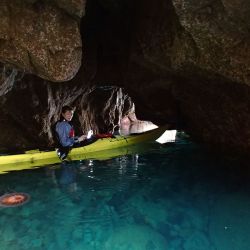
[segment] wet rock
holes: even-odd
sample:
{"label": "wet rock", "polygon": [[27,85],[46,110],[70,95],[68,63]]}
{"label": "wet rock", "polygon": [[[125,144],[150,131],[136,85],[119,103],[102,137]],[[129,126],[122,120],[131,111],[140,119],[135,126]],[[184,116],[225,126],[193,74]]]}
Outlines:
{"label": "wet rock", "polygon": [[[234,81],[238,81],[243,82],[249,85],[250,83],[249,70],[250,72],[248,55],[250,51],[249,43],[250,43],[248,28],[249,23],[243,15],[243,19],[236,18],[235,13],[239,13],[239,5],[242,14],[249,14],[250,4],[246,1],[237,2],[228,0],[229,1],[211,1],[203,0],[198,2],[196,1],[185,1],[173,0],[173,4],[180,23],[189,36],[189,38],[193,43],[193,49],[196,52],[189,62],[185,60],[181,63],[186,65],[190,69],[194,66],[199,69],[204,70],[213,74],[218,74]],[[183,41],[184,46],[188,43]],[[244,11],[241,9],[245,7]]]}
{"label": "wet rock", "polygon": [[[35,74],[43,78],[53,81],[65,81],[73,78],[76,74],[80,67],[81,63],[82,45],[79,28],[79,21],[61,11],[59,8],[52,4],[39,1],[29,2],[13,0],[9,1],[3,0],[0,6],[0,61],[13,66],[22,71]],[[61,0],[57,2],[62,4]],[[69,1],[64,2],[69,4]]]}
{"label": "wet rock", "polygon": [[62,8],[63,10],[73,16],[80,18],[85,15],[85,12],[86,0],[54,0],[54,1],[58,7]]}
{"label": "wet rock", "polygon": [[[108,109],[101,114],[96,108],[85,108],[87,104],[85,92],[90,93],[89,85],[117,85],[125,87],[136,106],[136,115],[139,120],[148,120],[158,124],[172,123],[173,128],[185,129],[198,140],[210,144],[233,148],[240,151],[248,152],[250,145],[249,122],[249,86],[250,82],[249,53],[249,17],[250,4],[245,0],[236,1],[232,0],[214,1],[210,0],[194,1],[184,1],[174,0],[170,1],[158,0],[153,3],[148,0],[130,1],[98,0],[88,1],[85,14],[85,0],[57,0],[49,1],[27,0],[23,1],[13,0],[2,0],[0,6],[0,61],[15,72],[31,73],[52,81],[66,81],[72,78],[78,82],[78,86],[66,87],[62,82],[62,91],[54,93],[51,83],[45,82],[48,86],[48,93],[42,92],[32,99],[32,114],[37,113],[34,119],[28,120],[32,127],[43,122],[43,127],[35,130],[46,132],[51,139],[49,127],[60,109],[60,97],[68,104],[79,104],[80,127],[88,128],[92,126],[103,131],[114,123],[113,114],[107,118]],[[5,138],[10,134],[20,134],[19,125],[24,123],[15,109],[17,116],[10,116],[10,122],[5,118],[1,118],[1,129],[5,134],[3,142],[12,143]],[[18,100],[20,97],[11,81],[4,77],[0,77],[0,90],[1,102],[7,101],[12,90]],[[25,138],[18,138],[17,147],[26,144],[30,141],[31,129]],[[89,95],[89,102],[99,102],[99,95]],[[81,63],[82,40],[84,45],[84,64],[78,72]],[[45,112],[37,111],[40,98],[44,100],[41,107]],[[39,84],[42,80],[35,79],[33,84]],[[80,21],[82,38],[79,31]],[[105,115],[107,123],[102,121]],[[111,115],[117,111],[110,110]],[[81,94],[84,100],[79,101]],[[29,92],[25,96],[28,100]],[[102,106],[101,102],[95,106]],[[48,114],[49,119],[44,118]]]}
{"label": "wet rock", "polygon": [[107,90],[93,86],[84,86],[74,80],[68,83],[63,83],[59,85],[47,82],[32,76],[25,76],[22,80],[14,83],[12,90],[7,93],[4,97],[0,99],[0,106],[3,111],[0,120],[0,128],[2,132],[0,135],[0,148],[1,152],[8,150],[16,151],[26,148],[34,149],[38,147],[47,148],[54,143],[52,131],[53,126],[60,117],[61,109],[63,105],[69,105],[77,107],[73,121],[77,134],[86,133],[90,128],[96,132],[106,133],[113,130],[118,124],[123,114],[129,110],[133,104],[131,99],[121,88],[113,87]]}
{"label": "wet rock", "polygon": [[249,126],[250,122],[249,117],[250,101],[249,103],[250,92],[250,88],[243,84],[238,84],[231,82],[225,81],[225,79],[218,78],[207,80],[198,78],[196,79],[187,79],[183,82],[179,82],[175,87],[175,95],[179,102],[181,111],[186,124],[186,128],[192,136],[198,140],[214,146],[215,148],[231,149],[236,152],[248,152],[250,145],[250,139]]}

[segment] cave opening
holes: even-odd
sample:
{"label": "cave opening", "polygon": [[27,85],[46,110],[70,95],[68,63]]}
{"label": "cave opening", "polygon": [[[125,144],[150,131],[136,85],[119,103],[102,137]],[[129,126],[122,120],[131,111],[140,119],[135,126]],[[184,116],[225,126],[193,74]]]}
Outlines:
{"label": "cave opening", "polygon": [[[170,75],[158,70],[151,70],[150,67],[144,65],[145,58],[140,54],[143,53],[140,43],[140,33],[137,34],[139,26],[145,21],[146,27],[149,25],[146,20],[148,16],[143,12],[148,8],[144,7],[142,1],[135,3],[132,1],[107,1],[95,0],[93,1],[88,1],[86,7],[86,14],[81,23],[81,32],[83,43],[83,63],[86,72],[92,76],[91,80],[96,86],[112,85],[123,87],[126,93],[131,97],[136,108],[136,114],[139,120],[152,121],[159,125],[170,123],[175,128],[178,118],[178,105],[172,93],[173,80]],[[161,7],[169,13],[171,12],[171,7],[168,3],[162,6],[158,1],[153,8],[152,14],[148,14],[150,20],[157,16],[157,9]],[[170,27],[171,23],[167,25]]]}
{"label": "cave opening", "polygon": [[[83,47],[84,59],[83,64],[87,71],[92,73],[92,83],[105,95],[104,91],[111,88],[115,85],[123,88],[124,94],[117,92],[116,107],[110,109],[109,113],[117,111],[116,119],[109,114],[106,119],[109,119],[109,122],[113,124],[113,128],[118,125],[123,127],[121,133],[128,133],[128,128],[135,127],[131,124],[143,124],[148,126],[148,129],[156,127],[153,123],[144,121],[138,120],[135,111],[135,107],[137,105],[130,96],[135,92],[132,87],[128,87],[128,74],[131,40],[131,36],[133,32],[133,25],[135,8],[135,4],[131,1],[103,1],[95,0],[93,1],[88,1],[86,7],[86,14],[81,23],[81,29],[82,39],[84,42]],[[96,101],[101,100],[100,96]],[[110,104],[110,101],[105,102]]]}

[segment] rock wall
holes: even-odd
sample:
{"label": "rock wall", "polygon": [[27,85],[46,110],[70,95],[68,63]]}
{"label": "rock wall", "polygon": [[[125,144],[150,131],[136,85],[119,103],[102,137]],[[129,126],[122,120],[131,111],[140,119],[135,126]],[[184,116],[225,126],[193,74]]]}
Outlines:
{"label": "rock wall", "polygon": [[27,73],[32,73],[49,80],[54,81],[66,81],[72,79],[80,68],[82,51],[82,43],[79,28],[79,22],[80,18],[83,14],[84,6],[84,0],[73,1],[68,0],[60,1],[35,1],[3,0],[0,4],[0,61],[6,64],[9,64],[18,69]]}
{"label": "rock wall", "polygon": [[132,108],[133,104],[130,97],[119,87],[100,88],[92,85],[85,86],[75,80],[69,82],[61,83],[60,85],[45,81],[40,78],[33,76],[26,76],[21,79],[16,78],[14,83],[10,91],[0,98],[0,108],[1,112],[0,123],[0,152],[11,151],[16,151],[24,149],[45,148],[54,144],[53,133],[53,126],[60,117],[61,108],[65,105],[70,105],[77,108],[73,120],[77,135],[78,134],[86,133],[90,128],[96,132],[110,132],[117,126],[122,116]]}
{"label": "rock wall", "polygon": [[[36,101],[29,103],[31,114],[39,120],[30,119],[28,115],[24,120],[31,126],[37,126],[38,134],[47,134],[47,138],[41,137],[36,141],[50,140],[49,129],[63,103],[77,105],[79,117],[79,128],[86,129],[92,126],[97,130],[107,129],[119,120],[118,110],[123,106],[118,107],[116,101],[117,91],[104,95],[101,103],[99,92],[92,92],[92,87],[113,86],[123,86],[135,103],[138,119],[150,120],[158,124],[171,123],[174,128],[185,129],[197,139],[206,143],[234,149],[248,151],[250,147],[249,119],[250,47],[249,21],[250,3],[245,0],[236,1],[232,0],[183,0],[158,0],[153,2],[148,0],[116,0],[55,0],[51,1],[43,0],[3,0],[0,4],[0,56],[1,68],[0,87],[1,111],[12,118],[1,125],[6,133],[19,131],[19,124],[22,120],[17,109],[9,104],[19,99],[36,100],[43,100],[37,111]],[[29,72],[40,77],[31,80],[17,81]],[[112,103],[103,114],[99,108],[104,104]],[[117,115],[109,117],[107,122],[103,120],[110,112]],[[33,139],[23,138],[23,146]],[[42,86],[43,91],[36,91],[37,85]],[[12,79],[18,79],[14,85]],[[15,141],[22,142],[20,138]],[[36,92],[37,98],[33,98]]]}
{"label": "rock wall", "polygon": [[[190,1],[185,1],[173,0],[173,4],[178,17],[180,24],[189,35],[189,37],[193,42],[193,51],[196,52],[193,57],[190,58],[191,63],[196,67],[214,74],[219,74],[231,80],[245,83],[249,85],[250,81],[249,73],[250,71],[250,57],[249,59],[250,50],[249,21],[245,16],[250,14],[250,4],[246,1],[243,0],[238,2],[229,0],[219,1],[209,1],[205,0],[199,1],[194,0]],[[186,59],[178,63],[183,64],[189,63]]]}
{"label": "rock wall", "polygon": [[[135,102],[140,113],[148,115],[156,121],[161,122],[171,122],[178,127],[182,127],[198,140],[218,147],[231,148],[235,150],[247,152],[250,146],[249,123],[249,64],[250,37],[249,30],[249,20],[246,18],[250,5],[247,1],[211,1],[157,1],[153,4],[149,1],[139,1],[134,7],[134,16],[133,31],[131,36],[130,49],[129,68],[126,80],[128,88],[132,85]],[[144,107],[139,104],[144,102]]]}

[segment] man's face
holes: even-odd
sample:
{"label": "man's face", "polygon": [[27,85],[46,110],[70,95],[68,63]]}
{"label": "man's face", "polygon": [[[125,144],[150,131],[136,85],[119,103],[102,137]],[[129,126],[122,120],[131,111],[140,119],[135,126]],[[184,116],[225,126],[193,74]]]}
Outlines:
{"label": "man's face", "polygon": [[67,111],[61,115],[63,116],[65,120],[70,121],[72,120],[74,112],[72,111]]}

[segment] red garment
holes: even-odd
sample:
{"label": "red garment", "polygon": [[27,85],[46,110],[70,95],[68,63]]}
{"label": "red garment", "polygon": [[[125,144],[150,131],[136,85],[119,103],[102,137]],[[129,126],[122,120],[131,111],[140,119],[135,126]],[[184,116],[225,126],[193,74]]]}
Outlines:
{"label": "red garment", "polygon": [[113,136],[113,134],[109,133],[105,134],[96,134],[95,137],[99,139],[102,138],[112,138]]}
{"label": "red garment", "polygon": [[72,127],[69,133],[69,137],[72,138],[76,137],[75,136],[75,132],[73,128],[74,127]]}

